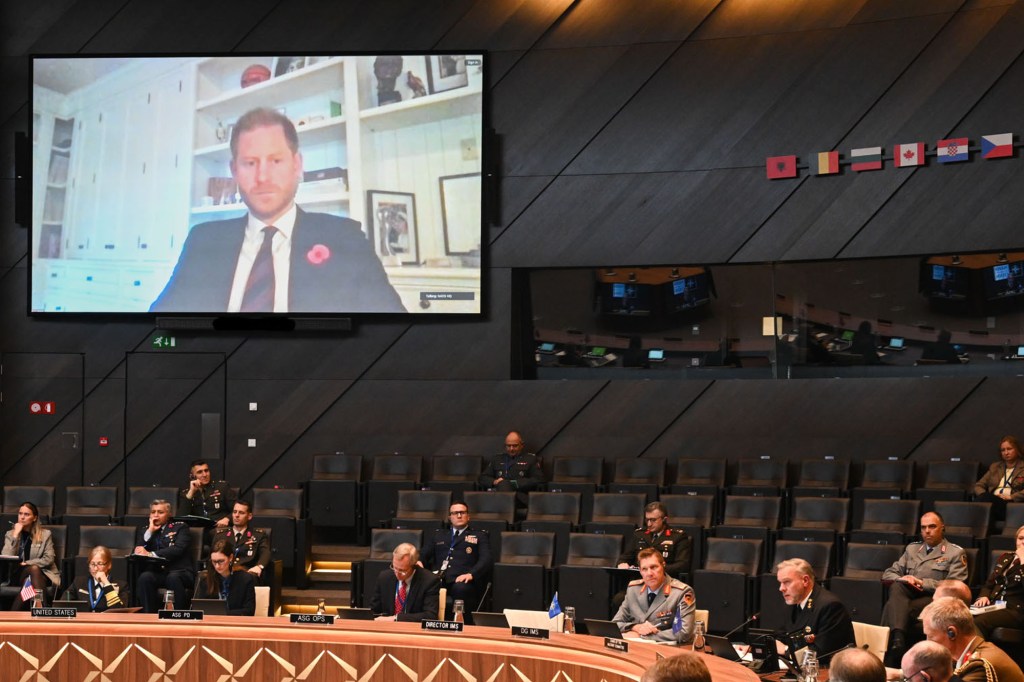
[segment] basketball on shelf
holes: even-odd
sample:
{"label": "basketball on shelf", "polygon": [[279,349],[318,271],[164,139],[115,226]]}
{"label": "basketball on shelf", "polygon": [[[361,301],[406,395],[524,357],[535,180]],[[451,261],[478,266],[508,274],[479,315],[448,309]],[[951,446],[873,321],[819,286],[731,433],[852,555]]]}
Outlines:
{"label": "basketball on shelf", "polygon": [[243,72],[241,78],[241,87],[244,88],[269,80],[271,76],[271,72],[269,68],[260,64],[254,64],[246,68]]}

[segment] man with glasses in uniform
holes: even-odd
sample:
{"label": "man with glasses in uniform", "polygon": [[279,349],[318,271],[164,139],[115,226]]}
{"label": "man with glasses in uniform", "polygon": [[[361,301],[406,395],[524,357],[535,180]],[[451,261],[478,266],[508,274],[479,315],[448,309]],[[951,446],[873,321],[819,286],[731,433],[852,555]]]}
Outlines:
{"label": "man with glasses in uniform", "polygon": [[421,565],[438,576],[446,590],[446,613],[452,613],[452,606],[455,600],[462,600],[465,605],[466,622],[471,624],[471,613],[478,608],[493,565],[488,532],[471,528],[469,509],[465,502],[455,501],[449,507],[450,528],[436,530],[432,538],[428,539],[423,548]]}
{"label": "man with glasses in uniform", "polygon": [[649,547],[657,550],[664,558],[666,562],[665,570],[670,576],[681,579],[687,579],[691,568],[692,540],[683,530],[670,528],[666,507],[660,502],[655,501],[646,505],[644,512],[644,527],[636,529],[627,541],[626,548],[618,558],[617,565],[620,569],[638,566],[638,556],[640,551]]}

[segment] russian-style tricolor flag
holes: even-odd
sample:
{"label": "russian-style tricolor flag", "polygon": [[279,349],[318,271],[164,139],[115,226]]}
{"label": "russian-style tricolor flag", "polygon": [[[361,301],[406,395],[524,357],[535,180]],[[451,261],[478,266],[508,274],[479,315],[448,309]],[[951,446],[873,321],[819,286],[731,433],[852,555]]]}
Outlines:
{"label": "russian-style tricolor flag", "polygon": [[794,155],[770,157],[766,158],[766,175],[768,179],[791,178],[797,177],[797,157]]}
{"label": "russian-style tricolor flag", "polygon": [[813,172],[817,175],[835,174],[839,172],[839,151],[827,151],[812,154],[812,158],[816,158],[816,165],[812,166]]}
{"label": "russian-style tricolor flag", "polygon": [[981,137],[982,158],[987,159],[1009,157],[1013,157],[1013,137],[1012,133],[1006,133],[1004,134],[986,135]]}
{"label": "russian-style tricolor flag", "polygon": [[968,138],[956,138],[954,139],[940,140],[937,144],[937,159],[939,163],[948,163],[968,161],[968,148],[969,142]]}
{"label": "russian-style tricolor flag", "polygon": [[893,157],[895,166],[900,167],[919,166],[924,164],[925,148],[925,143],[910,143],[906,144],[898,144],[894,146]]}
{"label": "russian-style tricolor flag", "polygon": [[878,170],[882,169],[882,147],[871,147],[869,148],[852,149],[850,154],[851,158],[851,170],[858,171]]}

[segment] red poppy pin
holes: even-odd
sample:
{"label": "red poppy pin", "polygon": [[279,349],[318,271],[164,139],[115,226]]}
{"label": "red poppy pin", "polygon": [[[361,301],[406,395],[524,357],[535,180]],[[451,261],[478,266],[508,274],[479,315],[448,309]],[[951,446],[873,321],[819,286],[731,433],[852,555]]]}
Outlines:
{"label": "red poppy pin", "polygon": [[329,259],[331,254],[329,249],[326,245],[320,244],[315,244],[308,252],[306,256],[309,262],[314,265],[320,265],[324,263]]}

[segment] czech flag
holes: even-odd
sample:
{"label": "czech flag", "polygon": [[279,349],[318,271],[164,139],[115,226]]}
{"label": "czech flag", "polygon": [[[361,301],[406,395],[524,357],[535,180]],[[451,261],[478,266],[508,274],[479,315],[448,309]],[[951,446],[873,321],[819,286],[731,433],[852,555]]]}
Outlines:
{"label": "czech flag", "polygon": [[850,154],[851,158],[851,169],[856,172],[882,169],[882,147],[871,147],[869,148],[852,149]]}
{"label": "czech flag", "polygon": [[982,158],[987,159],[996,158],[1013,157],[1013,136],[1011,132],[1005,134],[987,135],[981,137]]}
{"label": "czech flag", "polygon": [[797,157],[794,155],[784,156],[768,157],[766,160],[766,175],[768,179],[792,178],[797,177]]}
{"label": "czech flag", "polygon": [[925,147],[925,143],[911,143],[907,144],[898,144],[894,146],[893,157],[895,166],[900,167],[919,166],[924,165]]}
{"label": "czech flag", "polygon": [[816,158],[817,164],[813,171],[818,175],[835,174],[839,172],[839,151],[827,151],[825,152],[819,152],[816,154],[812,154],[812,158]]}
{"label": "czech flag", "polygon": [[937,159],[939,163],[950,163],[967,161],[969,157],[968,147],[969,143],[968,138],[953,138],[955,139],[940,140],[937,144]]}

